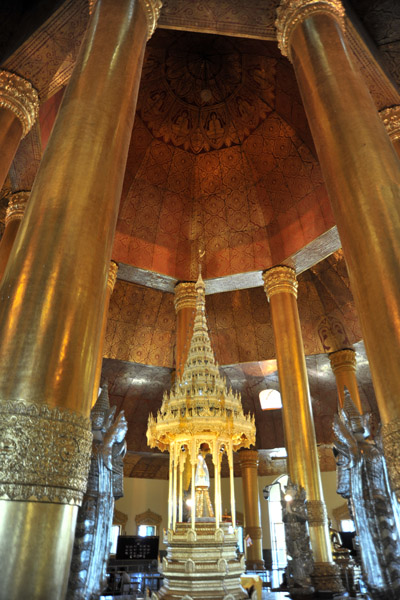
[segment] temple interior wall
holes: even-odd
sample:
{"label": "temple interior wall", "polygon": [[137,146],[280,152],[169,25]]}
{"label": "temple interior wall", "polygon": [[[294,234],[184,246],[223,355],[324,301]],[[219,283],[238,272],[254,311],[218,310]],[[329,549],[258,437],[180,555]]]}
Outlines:
{"label": "temple interior wall", "polygon": [[[165,549],[166,545],[162,541],[162,529],[167,527],[168,505],[168,480],[129,478],[124,478],[125,496],[117,501],[115,505],[116,509],[128,515],[126,530],[126,535],[137,535],[135,517],[149,509],[162,517],[160,539],[160,549]],[[336,473],[331,471],[321,473],[324,496],[329,517],[333,520],[332,511],[346,501],[336,493]],[[271,548],[268,508],[268,503],[264,500],[262,491],[265,486],[270,484],[276,479],[276,475],[258,477],[263,537],[263,548]],[[242,483],[241,478],[235,478],[236,510],[244,514]],[[229,479],[224,477],[221,481],[222,487],[223,511],[229,507]],[[214,497],[213,480],[211,480],[210,495],[212,502]]]}

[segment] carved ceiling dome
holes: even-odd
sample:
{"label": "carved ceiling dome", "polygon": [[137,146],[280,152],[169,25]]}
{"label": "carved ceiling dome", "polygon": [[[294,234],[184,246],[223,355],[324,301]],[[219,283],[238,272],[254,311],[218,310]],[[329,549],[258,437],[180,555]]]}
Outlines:
{"label": "carved ceiling dome", "polygon": [[166,35],[157,37],[157,43],[149,43],[145,60],[138,106],[138,112],[154,136],[175,146],[197,153],[242,143],[273,110],[276,59],[250,52],[239,43],[220,36],[182,33],[179,37]]}

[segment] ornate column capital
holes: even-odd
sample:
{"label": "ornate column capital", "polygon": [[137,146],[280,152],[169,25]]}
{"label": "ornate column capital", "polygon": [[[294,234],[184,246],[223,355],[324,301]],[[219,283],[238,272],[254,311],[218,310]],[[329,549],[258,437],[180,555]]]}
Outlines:
{"label": "ornate column capital", "polygon": [[356,371],[356,355],[354,349],[346,348],[330,353],[329,358],[332,370],[335,373],[339,371],[345,370],[349,370]]}
{"label": "ornate column capital", "polygon": [[316,13],[327,13],[333,16],[341,25],[344,30],[344,22],[345,10],[340,0],[282,0],[280,5],[277,9],[277,18],[275,23],[277,32],[278,45],[283,55],[290,59],[290,38],[297,25]]}
{"label": "ornate column capital", "polygon": [[258,468],[259,462],[259,456],[257,450],[250,450],[246,449],[239,452],[239,456],[241,467],[249,468]]}
{"label": "ornate column capital", "polygon": [[119,267],[118,263],[112,260],[111,259],[108,275],[107,283],[107,287],[111,295],[113,291],[115,284],[117,276],[118,269]]}
{"label": "ornate column capital", "polygon": [[181,309],[187,308],[194,309],[196,308],[196,298],[197,296],[194,282],[178,282],[175,287],[175,292],[174,305],[177,314]]}
{"label": "ornate column capital", "polygon": [[159,16],[162,6],[162,0],[139,0],[144,11],[146,16],[148,34],[147,39],[150,39],[154,32],[156,27]]}
{"label": "ornate column capital", "polygon": [[392,141],[393,142],[400,139],[400,105],[398,105],[383,109],[378,112],[380,116]]}
{"label": "ornate column capital", "polygon": [[5,108],[11,111],[17,116],[21,123],[23,132],[22,138],[29,132],[38,116],[39,104],[38,94],[30,82],[23,78],[13,73],[4,70],[0,70],[0,108]]}
{"label": "ornate column capital", "polygon": [[5,223],[6,227],[11,221],[17,220],[21,221],[23,217],[30,194],[30,191],[19,191],[12,194],[9,198],[8,206],[6,210]]}
{"label": "ornate column capital", "polygon": [[274,267],[263,272],[262,276],[264,281],[264,289],[269,302],[272,296],[279,293],[292,293],[297,299],[297,294],[298,284],[295,271],[292,267],[281,265],[280,266]]}

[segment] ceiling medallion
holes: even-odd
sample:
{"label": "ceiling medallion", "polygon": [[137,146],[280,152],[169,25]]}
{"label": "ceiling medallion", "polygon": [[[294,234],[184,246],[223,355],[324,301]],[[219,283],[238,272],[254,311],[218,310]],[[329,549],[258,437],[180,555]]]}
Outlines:
{"label": "ceiling medallion", "polygon": [[244,49],[245,45],[215,35],[183,34],[168,45],[148,45],[143,71],[138,103],[138,112],[155,137],[182,148],[197,153],[242,143],[246,138],[274,108],[275,67],[277,60]]}

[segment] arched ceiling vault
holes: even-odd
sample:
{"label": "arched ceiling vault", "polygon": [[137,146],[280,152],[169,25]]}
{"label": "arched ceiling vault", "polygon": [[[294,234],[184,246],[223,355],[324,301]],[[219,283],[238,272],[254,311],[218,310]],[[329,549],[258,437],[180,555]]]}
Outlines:
{"label": "arched ceiling vault", "polygon": [[157,31],[147,48],[115,240],[114,257],[118,261],[179,279],[195,278],[199,244],[205,248],[204,276],[210,278],[262,270],[286,259],[332,227],[334,222],[292,69],[279,52],[275,43],[212,35]]}

